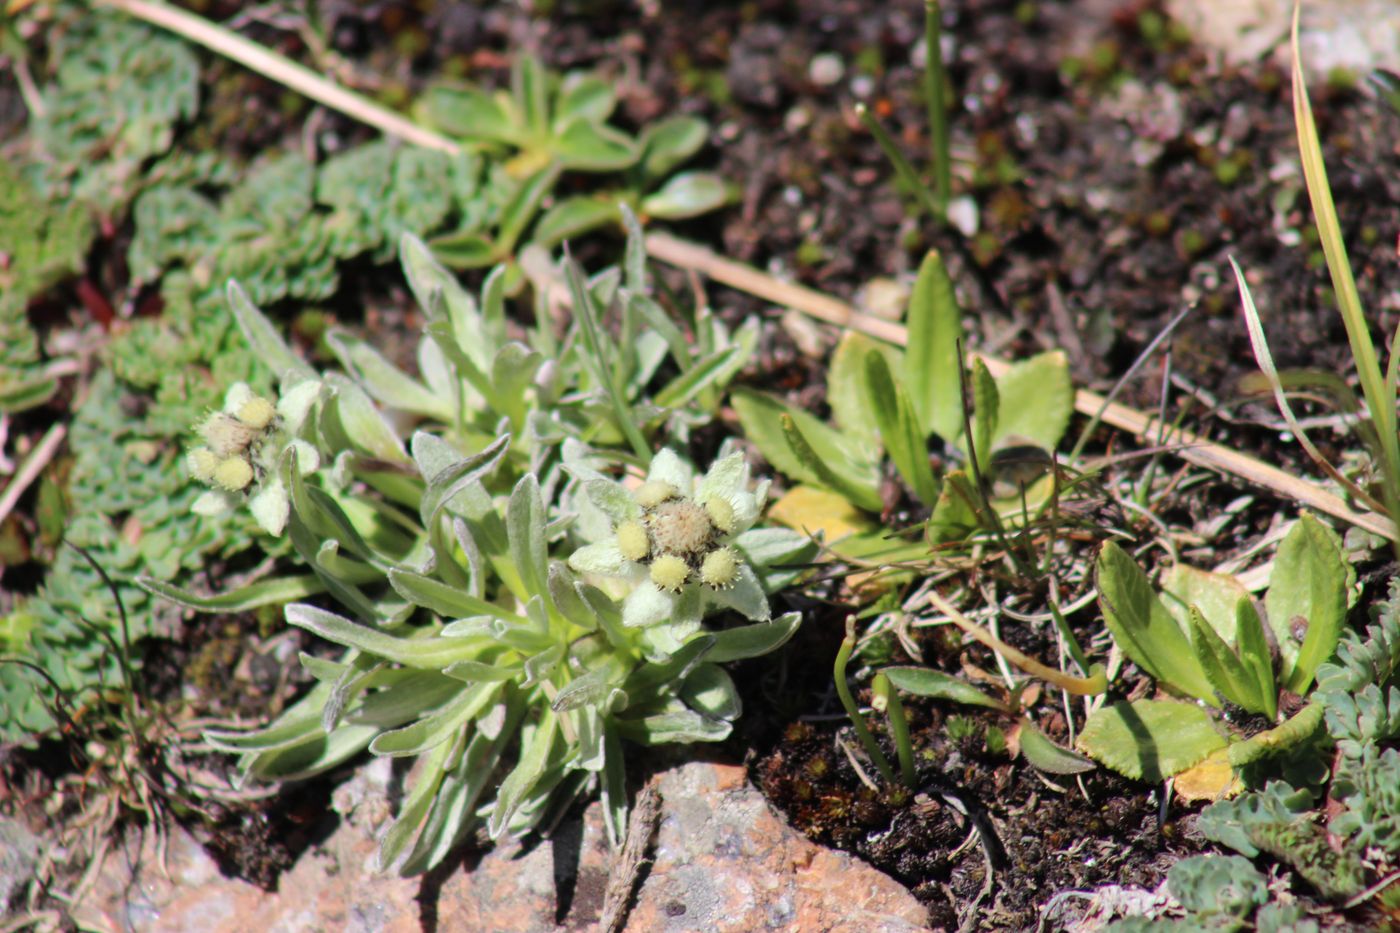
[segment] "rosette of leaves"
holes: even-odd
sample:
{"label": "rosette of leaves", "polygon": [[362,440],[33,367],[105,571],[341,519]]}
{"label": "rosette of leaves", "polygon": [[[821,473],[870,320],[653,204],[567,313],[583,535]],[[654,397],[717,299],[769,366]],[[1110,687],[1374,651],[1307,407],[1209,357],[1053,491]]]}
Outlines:
{"label": "rosette of leaves", "polygon": [[[483,156],[482,212],[465,218],[459,229],[431,241],[441,259],[458,268],[487,266],[512,260],[520,244],[527,241],[546,248],[599,227],[620,224],[622,205],[644,218],[683,219],[717,209],[729,199],[729,187],[714,173],[693,171],[671,174],[698,151],[708,135],[708,124],[696,117],[678,116],[647,126],[636,139],[607,123],[617,104],[613,84],[594,74],[576,71],[560,76],[549,71],[534,56],[520,55],[513,61],[509,88],[493,92],[470,84],[440,84],[428,89],[415,108],[419,118],[469,145]],[[569,196],[548,204],[565,173],[618,173],[621,184],[587,185],[598,190]]]}
{"label": "rosette of leaves", "polygon": [[[933,541],[958,540],[977,530],[996,526],[987,509],[1008,520],[1048,501],[1053,484],[1050,453],[1059,443],[1074,407],[1065,356],[1056,350],[1018,363],[997,379],[976,359],[969,372],[972,436],[967,435],[959,345],[964,334],[952,284],[937,254],[931,252],[921,265],[908,308],[908,345],[904,352],[856,333],[845,336],[833,355],[826,391],[833,418],[830,424],[772,394],[745,388],[734,391],[734,404],[747,435],[775,468],[799,484],[774,509],[784,520],[819,528],[825,518],[837,519],[849,538],[832,542],[837,553],[856,558],[878,554],[885,559],[922,556],[927,550],[912,546],[906,555],[891,554],[885,532],[867,517],[884,510],[884,464],[889,461],[911,495],[932,510],[927,532]],[[968,467],[939,475],[930,468],[927,443],[935,437],[964,454]],[[1035,475],[1020,474],[1018,482],[996,484],[995,465],[1013,453],[1043,466]]]}
{"label": "rosette of leaves", "polygon": [[[1348,605],[1354,598],[1355,573],[1345,560],[1337,535],[1306,512],[1281,543],[1264,600],[1266,624],[1246,589],[1236,579],[1178,564],[1165,573],[1159,594],[1136,562],[1113,542],[1104,545],[1097,561],[1097,582],[1105,624],[1123,652],[1170,694],[1198,701],[1165,698],[1118,701],[1091,714],[1079,739],[1080,750],[1129,777],[1156,782],[1192,768],[1217,793],[1234,784],[1235,772],[1259,758],[1296,745],[1314,734],[1322,718],[1322,708],[1314,703],[1280,723],[1279,690],[1307,695],[1324,661],[1331,657],[1344,631]],[[1216,711],[1228,705],[1262,716],[1273,728],[1247,739],[1234,733]],[[1278,647],[1278,669],[1272,658],[1270,642]]]}
{"label": "rosette of leaves", "polygon": [[39,360],[38,340],[26,316],[28,302],[59,281],[81,269],[94,228],[86,208],[73,202],[54,203],[40,194],[32,171],[24,172],[9,161],[0,163],[0,254],[7,258],[0,270],[0,413],[17,411],[43,404],[57,389],[57,382]]}
{"label": "rosette of leaves", "polygon": [[44,153],[50,185],[70,187],[69,197],[93,206],[102,216],[115,217],[139,187],[144,162],[168,150],[178,124],[195,116],[199,98],[199,66],[188,45],[116,13],[77,5],[60,9],[59,21],[47,27],[55,70],[54,81],[43,89],[43,111],[31,116],[32,135]]}

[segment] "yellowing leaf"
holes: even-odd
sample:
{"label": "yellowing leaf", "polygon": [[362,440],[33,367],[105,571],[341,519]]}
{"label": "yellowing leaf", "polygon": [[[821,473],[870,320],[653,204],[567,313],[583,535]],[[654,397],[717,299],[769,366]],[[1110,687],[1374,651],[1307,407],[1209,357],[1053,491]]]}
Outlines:
{"label": "yellowing leaf", "polygon": [[1173,783],[1173,788],[1181,801],[1188,804],[1204,800],[1216,801],[1235,796],[1243,789],[1243,784],[1229,761],[1228,749],[1218,749],[1203,760],[1177,775]]}
{"label": "yellowing leaf", "polygon": [[840,494],[800,484],[787,493],[769,509],[769,517],[798,531],[824,532],[826,542],[831,543],[875,527],[865,515]]}

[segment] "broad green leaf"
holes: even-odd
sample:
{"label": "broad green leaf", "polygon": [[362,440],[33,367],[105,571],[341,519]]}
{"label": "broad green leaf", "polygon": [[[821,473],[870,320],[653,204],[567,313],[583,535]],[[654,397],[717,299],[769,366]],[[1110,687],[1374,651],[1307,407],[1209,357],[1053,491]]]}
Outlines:
{"label": "broad green leaf", "polygon": [[[878,479],[859,475],[834,458],[827,455],[838,451],[849,452],[847,439],[821,425],[817,438],[823,449],[819,451],[791,414],[782,414],[780,424],[789,449],[801,464],[814,475],[818,483],[844,495],[855,504],[869,511],[878,512],[883,505],[878,486]],[[813,420],[812,424],[822,424]],[[844,461],[849,464],[849,456]]]}
{"label": "broad green leaf", "polygon": [[1232,703],[1254,713],[1263,713],[1266,708],[1266,701],[1260,690],[1252,670],[1246,668],[1232,648],[1219,635],[1196,606],[1188,607],[1188,619],[1193,647],[1204,672],[1219,694]]}
{"label": "broad green leaf", "polygon": [[[858,487],[860,491],[849,499],[869,511],[879,511],[881,505],[878,492],[879,477],[878,462],[871,458],[871,451],[861,449],[859,442],[847,438],[810,414],[771,395],[741,388],[732,393],[731,398],[742,423],[746,437],[754,443],[774,467],[791,478],[813,485],[824,486],[845,493],[839,486]],[[790,418],[809,448],[804,457],[794,449],[784,428],[784,417]],[[822,476],[837,476],[837,487]]]}
{"label": "broad green leaf", "polygon": [[1003,711],[1007,710],[1006,704],[988,695],[959,678],[931,668],[911,666],[884,667],[882,671],[895,687],[909,694],[946,700],[967,705],[978,706]]}
{"label": "broad green leaf", "polygon": [[1106,625],[1125,654],[1156,680],[1217,706],[1212,686],[1182,630],[1154,592],[1148,579],[1136,562],[1113,541],[1104,543],[1098,558],[1096,578]]}
{"label": "broad green leaf", "polygon": [[1031,443],[1048,450],[1055,450],[1064,434],[1074,409],[1074,390],[1070,379],[1066,358],[1062,351],[1054,350],[1017,362],[996,381],[1000,400],[996,431],[993,437],[994,446],[1002,439],[1018,444]]}
{"label": "broad green leaf", "polygon": [[[1304,513],[1279,546],[1265,600],[1266,615],[1280,650],[1283,685],[1290,691],[1304,695],[1312,681],[1318,666],[1332,655],[1344,626],[1353,572],[1345,561],[1336,534],[1309,513]],[[1295,635],[1301,630],[1306,630],[1301,641]]]}
{"label": "broad green leaf", "polygon": [[508,143],[516,141],[520,135],[517,127],[513,126],[509,114],[494,95],[475,87],[439,85],[427,88],[417,107],[429,123],[446,133],[464,139]]}
{"label": "broad green leaf", "polygon": [[1042,732],[1028,716],[1022,716],[1019,722],[1020,728],[1019,736],[1021,753],[1030,764],[1040,770],[1050,774],[1063,775],[1083,773],[1095,769],[1093,762],[1070,750],[1056,745]]}
{"label": "broad green leaf", "polygon": [[577,195],[557,201],[537,220],[530,241],[541,246],[552,247],[563,241],[576,238],[590,231],[618,222],[617,198],[607,194],[599,195]]}
{"label": "broad green leaf", "polygon": [[948,443],[954,443],[964,430],[958,345],[962,338],[961,313],[957,305],[952,283],[938,253],[931,250],[922,262],[914,287],[907,316],[908,337],[903,369],[904,381],[925,435],[935,433]]}
{"label": "broad green leaf", "polygon": [[866,376],[876,422],[886,449],[898,472],[919,500],[929,506],[936,503],[941,487],[930,468],[924,434],[919,430],[911,403],[901,387],[894,382],[889,364],[882,353],[872,350],[865,357]]}
{"label": "broad green leaf", "polygon": [[676,167],[687,160],[703,146],[709,131],[709,125],[703,120],[689,115],[676,115],[647,125],[641,132],[639,143],[642,151],[641,166],[643,174],[648,181],[664,178]]}
{"label": "broad green leaf", "polygon": [[1249,592],[1235,577],[1201,570],[1183,563],[1177,563],[1168,568],[1161,576],[1161,601],[1184,631],[1190,631],[1189,606],[1196,605],[1205,621],[1222,640],[1232,643],[1236,640],[1237,605],[1240,599],[1249,599]]}
{"label": "broad green leaf", "polygon": [[[880,431],[877,421],[878,408],[868,377],[867,353],[880,352],[890,367],[897,369],[900,364],[898,351],[856,331],[847,331],[832,352],[828,370],[826,400],[832,411],[834,425],[843,433],[857,440],[865,450],[875,450],[879,443]],[[878,454],[871,454],[868,459],[878,459]]]}
{"label": "broad green leaf", "polygon": [[611,115],[616,105],[616,97],[612,85],[600,78],[586,72],[571,72],[563,77],[553,116],[556,125],[563,125],[574,120],[582,120],[593,123],[602,123]]}
{"label": "broad green leaf", "polygon": [[664,220],[680,220],[698,216],[722,208],[731,198],[731,189],[721,177],[714,173],[697,171],[681,173],[671,178],[656,192],[643,198],[638,206],[643,215]]}
{"label": "broad green leaf", "polygon": [[187,608],[206,613],[230,613],[243,612],[269,605],[279,605],[323,592],[325,587],[315,575],[300,575],[258,581],[228,592],[205,596],[200,596],[169,583],[145,576],[137,577],[135,581],[140,587],[155,595],[168,599]]}
{"label": "broad green leaf", "polygon": [[1216,729],[1208,712],[1196,704],[1167,700],[1138,700],[1131,702],[1120,701],[1101,708],[1090,716],[1076,743],[1076,748],[1108,767],[1130,778],[1155,783],[1187,769],[1228,743]]}
{"label": "broad green leaf", "polygon": [[582,120],[574,120],[566,125],[553,139],[552,146],[560,162],[564,167],[582,171],[614,171],[626,168],[636,162],[639,154],[637,143],[625,134],[608,126],[596,124]]}

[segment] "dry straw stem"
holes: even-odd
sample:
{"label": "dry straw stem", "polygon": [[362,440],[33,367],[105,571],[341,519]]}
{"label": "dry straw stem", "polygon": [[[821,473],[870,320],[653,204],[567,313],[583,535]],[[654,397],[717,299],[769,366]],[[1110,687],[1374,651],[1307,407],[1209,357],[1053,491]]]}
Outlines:
{"label": "dry straw stem", "polygon": [[[708,248],[654,231],[646,236],[646,249],[652,257],[681,268],[702,273],[715,281],[838,326],[849,328],[903,347],[907,344],[907,331],[902,325],[861,313],[846,303],[810,289],[776,279],[752,267],[723,258]],[[1340,496],[1259,460],[1168,424],[1167,428],[1179,444],[1173,451],[1186,461],[1257,484],[1311,508],[1392,540],[1396,535],[1395,525],[1382,515],[1355,511]],[[1121,404],[1107,401],[1101,394],[1079,389],[1075,398],[1077,412],[1090,417],[1100,413],[1103,421],[1134,436],[1141,443],[1157,438],[1164,425],[1157,418]],[[994,376],[1004,373],[1011,364],[989,355],[971,354],[982,360]]]}
{"label": "dry straw stem", "polygon": [[[155,0],[93,0],[94,4],[121,10],[136,18],[161,27],[238,62],[325,105],[408,142],[449,153],[461,151],[458,143],[379,105],[294,62],[209,21]],[[776,279],[746,265],[722,258],[709,249],[654,231],[645,240],[651,256],[678,267],[707,275],[714,280],[838,326],[848,327],[901,346],[908,344],[905,327],[861,313],[841,301],[812,290]],[[1176,453],[1188,462],[1236,476],[1394,541],[1396,525],[1381,515],[1354,511],[1337,495],[1246,455],[1188,432],[1172,429],[1181,446]],[[1083,389],[1076,393],[1076,410],[1091,417],[1099,413],[1103,421],[1147,442],[1161,429],[1158,419]],[[1009,363],[991,356],[976,354],[995,376],[1007,370]]]}

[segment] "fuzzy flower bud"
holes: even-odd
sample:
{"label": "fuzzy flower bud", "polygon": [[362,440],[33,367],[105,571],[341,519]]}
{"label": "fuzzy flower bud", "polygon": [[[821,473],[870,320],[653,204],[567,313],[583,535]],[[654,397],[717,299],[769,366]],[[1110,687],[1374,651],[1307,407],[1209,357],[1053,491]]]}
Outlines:
{"label": "fuzzy flower bud", "polygon": [[650,567],[649,575],[651,582],[661,590],[675,594],[680,592],[690,575],[690,568],[684,560],[674,555],[665,554],[653,561]]}
{"label": "fuzzy flower bud", "polygon": [[645,560],[650,551],[650,542],[645,528],[640,522],[634,521],[622,522],[617,527],[616,532],[619,551],[626,560],[639,562]]}

